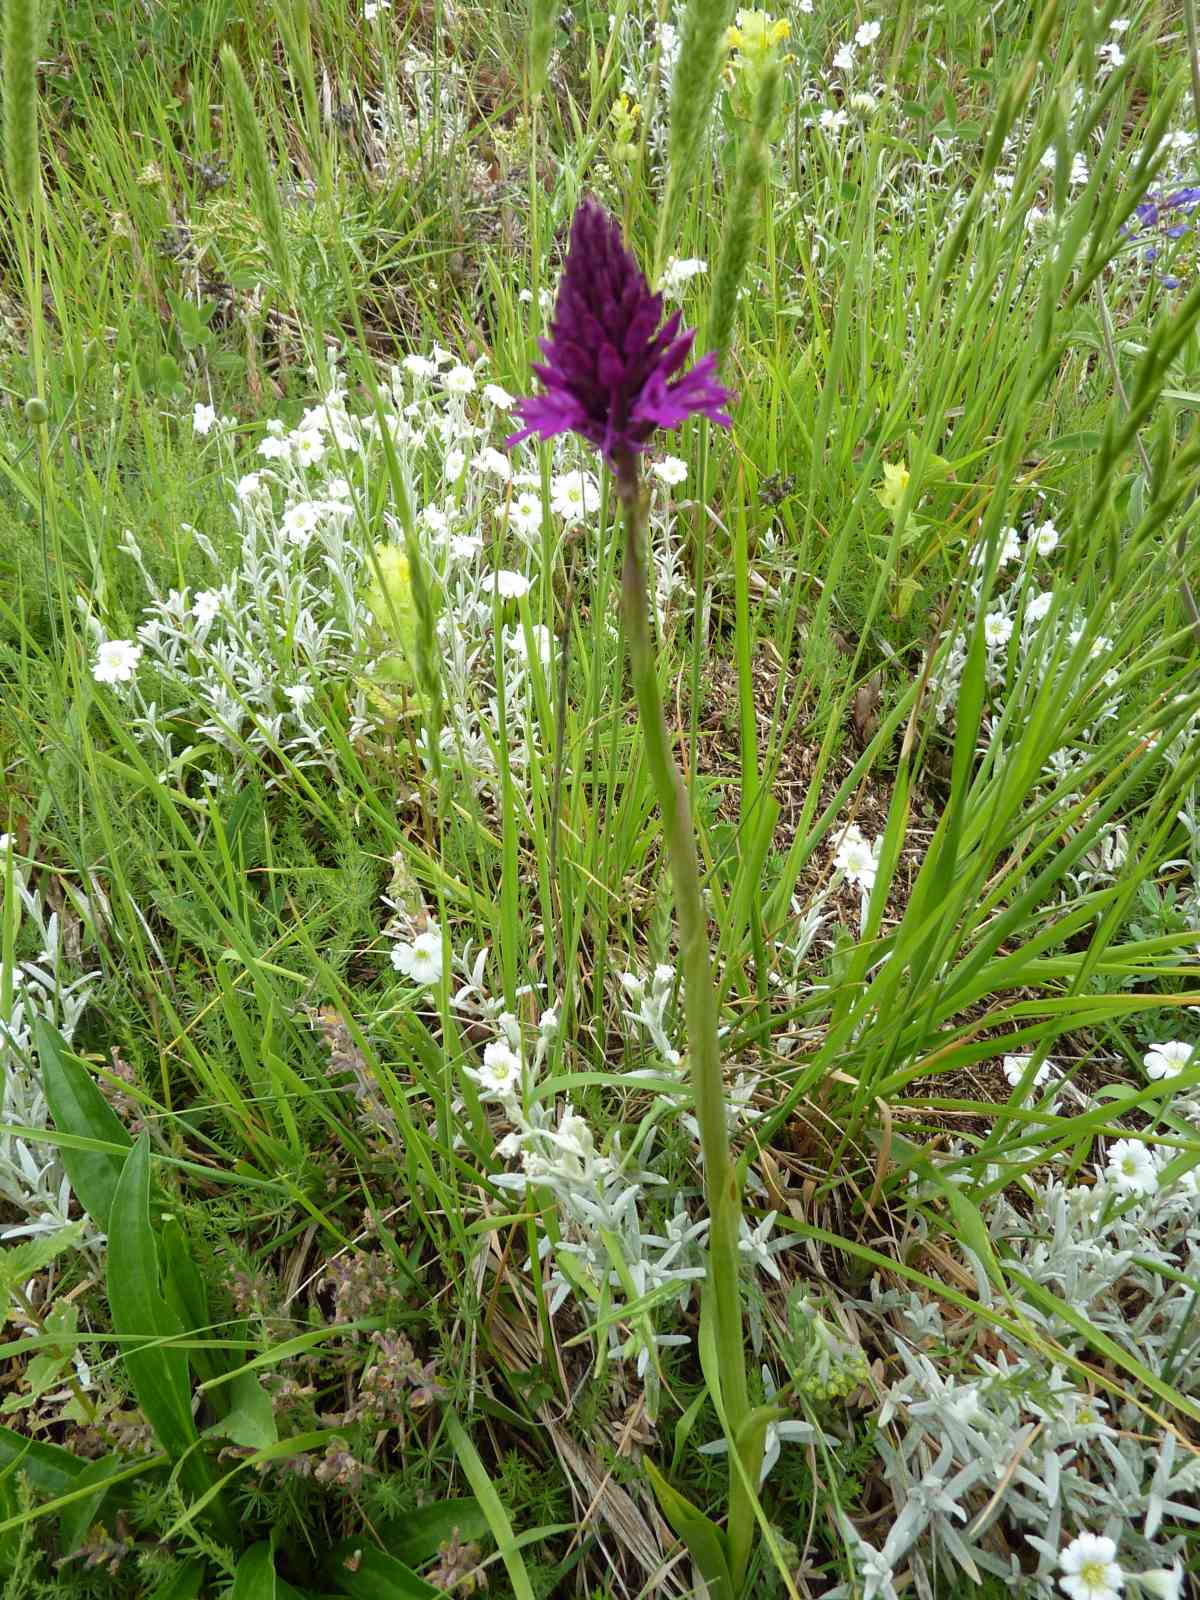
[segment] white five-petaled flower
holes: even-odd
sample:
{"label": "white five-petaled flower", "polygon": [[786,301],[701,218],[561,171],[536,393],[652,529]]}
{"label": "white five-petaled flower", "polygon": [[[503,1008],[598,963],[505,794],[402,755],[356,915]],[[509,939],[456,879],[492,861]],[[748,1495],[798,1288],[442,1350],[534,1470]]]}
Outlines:
{"label": "white five-petaled flower", "polygon": [[1145,1143],[1139,1140],[1123,1139],[1114,1142],[1109,1148],[1107,1158],[1107,1172],[1119,1192],[1147,1196],[1156,1193],[1159,1182],[1158,1166],[1153,1153]]}
{"label": "white five-petaled flower", "polygon": [[299,465],[305,467],[318,464],[326,454],[326,443],[322,433],[316,428],[296,430],[290,437],[290,444],[294,458]]}
{"label": "white five-petaled flower", "polygon": [[528,538],[537,533],[541,526],[542,518],[542,503],[539,495],[530,490],[524,490],[513,498],[509,505],[496,507],[496,515],[506,521],[518,535],[524,538]]}
{"label": "white five-petaled flower", "polygon": [[[1021,1083],[1033,1059],[1031,1055],[1006,1055],[1003,1059],[1003,1072],[1010,1085],[1015,1088]],[[1040,1087],[1046,1083],[1051,1076],[1052,1066],[1048,1060],[1039,1065],[1031,1080],[1034,1087]]]}
{"label": "white five-petaled flower", "polygon": [[1036,623],[1047,615],[1053,602],[1053,596],[1051,591],[1042,591],[1030,599],[1025,610],[1025,620],[1029,623]]}
{"label": "white five-petaled flower", "polygon": [[1048,556],[1057,548],[1059,541],[1059,534],[1052,520],[1047,520],[1033,528],[1030,533],[1030,540],[1033,547],[1040,556]]}
{"label": "white five-petaled flower", "polygon": [[847,880],[869,893],[874,886],[882,840],[868,841],[856,824],[850,824],[841,835],[834,857],[834,867],[843,872]]}
{"label": "white five-petaled flower", "polygon": [[[530,631],[533,641],[533,652],[544,668],[548,666],[551,658],[552,636],[548,627],[542,624],[531,624]],[[504,644],[522,659],[529,660],[529,646],[524,628],[518,625],[503,630]]]}
{"label": "white five-petaled flower", "polygon": [[1012,620],[1001,611],[993,611],[986,614],[984,621],[984,636],[986,644],[991,648],[1000,648],[1009,643],[1013,630]]}
{"label": "white five-petaled flower", "polygon": [[418,985],[427,986],[439,983],[443,972],[443,954],[441,932],[436,922],[431,919],[424,930],[415,935],[411,941],[402,941],[394,946],[391,956],[393,966],[399,973]]}
{"label": "white five-petaled flower", "polygon": [[485,1046],[482,1067],[469,1073],[476,1080],[485,1096],[498,1098],[505,1101],[513,1098],[520,1083],[521,1059],[506,1041],[496,1039]]}
{"label": "white five-petaled flower", "polygon": [[193,428],[195,433],[202,436],[208,435],[217,424],[218,418],[214,406],[198,402],[194,405],[193,416]]}
{"label": "white five-petaled flower", "polygon": [[475,392],[476,384],[474,375],[470,368],[458,362],[444,376],[442,381],[449,392],[461,396]]}
{"label": "white five-petaled flower", "polygon": [[846,111],[840,107],[835,110],[827,107],[819,113],[818,122],[823,131],[830,133],[834,132],[846,125],[849,119]]}
{"label": "white five-petaled flower", "polygon": [[492,446],[486,446],[471,462],[472,470],[492,475],[504,482],[511,482],[512,472],[510,457]]}
{"label": "white five-petaled flower", "polygon": [[508,569],[498,569],[495,575],[495,584],[497,593],[502,600],[518,600],[527,595],[531,587],[530,580],[519,573]]}
{"label": "white five-petaled flower", "polygon": [[1084,1532],[1073,1539],[1061,1553],[1059,1561],[1063,1574],[1058,1581],[1072,1600],[1111,1600],[1121,1592],[1125,1582],[1125,1575],[1116,1560],[1116,1543],[1109,1538]]}
{"label": "white five-petaled flower", "polygon": [[251,472],[241,476],[238,481],[235,490],[236,495],[239,502],[245,502],[259,493],[264,485],[260,472]]}
{"label": "white five-petaled flower", "polygon": [[660,481],[669,486],[675,486],[685,481],[688,471],[687,463],[677,457],[668,455],[662,461],[651,464],[650,470]]}
{"label": "white five-petaled flower", "polygon": [[848,43],[840,47],[833,57],[832,63],[833,69],[848,71],[852,69],[854,64],[854,53],[853,46]]}
{"label": "white five-petaled flower", "polygon": [[555,476],[551,484],[551,510],[557,515],[569,520],[578,520],[598,509],[600,502],[600,488],[594,477],[580,468]]}
{"label": "white five-petaled flower", "polygon": [[1143,1057],[1147,1077],[1156,1080],[1174,1076],[1184,1070],[1192,1060],[1193,1046],[1183,1041],[1176,1040],[1153,1046]]}
{"label": "white five-petaled flower", "polygon": [[99,645],[93,669],[93,677],[97,682],[111,684],[130,681],[134,676],[142,654],[142,646],[126,639],[107,640]]}
{"label": "white five-petaled flower", "polygon": [[289,506],[285,511],[281,520],[281,525],[285,536],[291,544],[299,545],[304,544],[320,523],[321,517],[319,505],[311,501],[300,501]]}
{"label": "white five-petaled flower", "polygon": [[1002,568],[1012,561],[1019,561],[1021,556],[1021,548],[1017,528],[1009,526],[1003,530],[1003,540],[999,557],[999,564]]}
{"label": "white five-petaled flower", "polygon": [[515,398],[511,395],[500,385],[493,383],[488,383],[483,387],[482,396],[485,401],[498,409],[505,410],[510,410],[515,403]]}
{"label": "white five-petaled flower", "polygon": [[191,612],[194,619],[203,626],[209,624],[216,616],[220,608],[222,597],[219,590],[205,590],[197,593]]}
{"label": "white five-petaled flower", "polygon": [[400,364],[405,371],[411,376],[422,379],[427,379],[436,375],[438,371],[437,363],[429,358],[418,353],[410,353],[403,358]]}
{"label": "white five-petaled flower", "polygon": [[869,21],[860,25],[855,34],[855,42],[858,47],[865,49],[874,44],[881,32],[881,24],[876,21]]}

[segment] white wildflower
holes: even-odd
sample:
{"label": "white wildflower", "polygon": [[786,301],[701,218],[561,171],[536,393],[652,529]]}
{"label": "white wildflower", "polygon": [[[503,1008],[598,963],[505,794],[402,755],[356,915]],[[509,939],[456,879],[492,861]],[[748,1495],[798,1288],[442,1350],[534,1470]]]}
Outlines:
{"label": "white wildflower", "polygon": [[571,521],[579,520],[597,510],[600,503],[600,488],[595,478],[582,470],[578,469],[553,477],[551,485],[551,510],[555,514]]}
{"label": "white wildflower", "polygon": [[463,396],[474,392],[476,385],[475,377],[471,369],[460,363],[453,366],[444,376],[442,381],[449,392],[456,395]]}
{"label": "white wildflower", "polygon": [[1010,640],[1013,630],[1013,623],[1003,612],[996,611],[986,614],[984,621],[984,636],[986,644],[991,648],[1003,647]]}
{"label": "white wildflower", "polygon": [[1183,1071],[1190,1064],[1193,1054],[1193,1046],[1183,1041],[1177,1040],[1154,1046],[1142,1057],[1147,1076],[1154,1080],[1171,1077]]}
{"label": "white wildflower", "polygon": [[834,867],[844,873],[848,881],[867,892],[873,891],[882,839],[876,839],[873,843],[867,840],[857,825],[851,824],[842,833],[834,855]]}
{"label": "white wildflower", "polygon": [[1064,1575],[1058,1581],[1072,1600],[1113,1600],[1124,1586],[1125,1576],[1116,1559],[1116,1545],[1112,1539],[1083,1532],[1070,1542],[1060,1555],[1059,1562]]}
{"label": "white wildflower", "polygon": [[497,593],[502,600],[519,600],[527,595],[531,587],[530,580],[519,573],[508,569],[499,569],[495,575],[495,584]]}
{"label": "white wildflower", "polygon": [[191,612],[194,619],[203,626],[210,624],[217,614],[220,608],[222,597],[220,590],[205,590],[197,593]]}
{"label": "white wildflower", "polygon": [[107,640],[99,645],[93,669],[93,677],[97,682],[111,684],[130,681],[134,676],[142,654],[142,646],[126,639]]}
{"label": "white wildflower", "polygon": [[1057,548],[1059,541],[1059,534],[1052,520],[1048,520],[1034,527],[1030,533],[1030,543],[1039,556],[1048,556]]}
{"label": "white wildflower", "polygon": [[440,982],[443,971],[443,953],[441,933],[437,923],[431,919],[424,930],[411,940],[398,943],[392,950],[391,958],[394,968],[401,974],[420,986],[434,985]]}
{"label": "white wildflower", "polygon": [[[1015,1088],[1022,1082],[1033,1058],[1031,1055],[1006,1055],[1003,1059],[1003,1072],[1009,1084]],[[1032,1078],[1033,1087],[1042,1087],[1049,1079],[1052,1072],[1052,1065],[1048,1060],[1039,1065]]]}
{"label": "white wildflower", "polygon": [[193,428],[195,433],[202,436],[208,435],[217,424],[218,418],[215,409],[210,405],[197,402],[194,407],[193,414]]}
{"label": "white wildflower", "polygon": [[668,261],[659,284],[659,292],[670,298],[677,299],[681,297],[691,279],[707,272],[707,262],[698,258],[689,258],[679,259],[672,256]]}
{"label": "white wildflower", "polygon": [[650,468],[651,473],[666,485],[675,486],[685,481],[688,471],[687,463],[675,456],[667,456],[660,462],[653,463]]}
{"label": "white wildflower", "polygon": [[326,454],[326,443],[322,434],[318,429],[310,428],[294,431],[290,437],[290,444],[293,456],[298,465],[305,467],[318,465]]}
{"label": "white wildflower", "polygon": [[1140,1140],[1122,1139],[1114,1142],[1109,1148],[1107,1156],[1107,1174],[1120,1192],[1148,1196],[1155,1193],[1159,1184],[1158,1166],[1152,1151]]}

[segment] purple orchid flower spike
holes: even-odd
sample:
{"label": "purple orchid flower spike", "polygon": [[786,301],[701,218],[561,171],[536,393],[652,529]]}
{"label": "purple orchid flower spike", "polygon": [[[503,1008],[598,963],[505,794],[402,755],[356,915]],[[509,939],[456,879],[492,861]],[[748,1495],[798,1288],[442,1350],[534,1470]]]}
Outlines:
{"label": "purple orchid flower spike", "polygon": [[717,354],[705,354],[687,373],[677,377],[692,347],[696,330],[680,329],[681,313],[676,311],[662,325],[662,297],[652,292],[636,260],[623,243],[619,222],[590,197],[580,204],[573,219],[566,262],[551,325],[551,338],[538,341],[547,362],[532,367],[547,392],[520,400],[517,408],[525,426],[506,440],[508,448],[535,433],[545,439],[573,430],[599,449],[622,480],[632,475],[634,462],[657,428],[676,429],[690,414],[700,414],[727,428],[732,424],[726,409],[735,395],[716,381]]}

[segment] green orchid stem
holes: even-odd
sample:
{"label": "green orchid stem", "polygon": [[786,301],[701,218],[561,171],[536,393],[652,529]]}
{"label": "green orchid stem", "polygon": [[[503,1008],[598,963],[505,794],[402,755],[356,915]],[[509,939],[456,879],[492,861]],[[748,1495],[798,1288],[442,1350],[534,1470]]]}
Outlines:
{"label": "green orchid stem", "polygon": [[[625,543],[622,576],[622,613],[647,762],[660,807],[673,884],[680,943],[690,1074],[702,1150],[710,1224],[707,1290],[713,1298],[725,1424],[732,1451],[749,1410],[748,1390],[739,1283],[740,1194],[729,1142],[718,1028],[719,1004],[711,966],[696,841],[685,784],[674,759],[656,673],[647,590],[648,498],[640,483],[636,456],[618,461],[614,476],[624,515]],[[745,1460],[745,1478],[731,1460],[728,1547],[735,1596],[742,1590],[753,1538],[754,1510],[747,1484],[757,1484],[760,1462]]]}

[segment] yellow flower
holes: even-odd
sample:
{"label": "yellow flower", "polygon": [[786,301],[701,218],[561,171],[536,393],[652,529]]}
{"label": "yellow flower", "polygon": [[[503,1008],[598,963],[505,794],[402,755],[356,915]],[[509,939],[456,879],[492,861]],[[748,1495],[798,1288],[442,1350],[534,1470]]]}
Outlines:
{"label": "yellow flower", "polygon": [[893,518],[897,517],[910,477],[908,467],[902,462],[898,464],[883,464],[883,482],[875,491],[877,499]]}
{"label": "yellow flower", "polygon": [[415,678],[417,619],[408,559],[403,549],[394,543],[381,543],[374,549],[378,568],[366,592],[365,599],[380,633],[392,648],[385,653],[376,667],[380,676],[394,682],[411,682]]}

